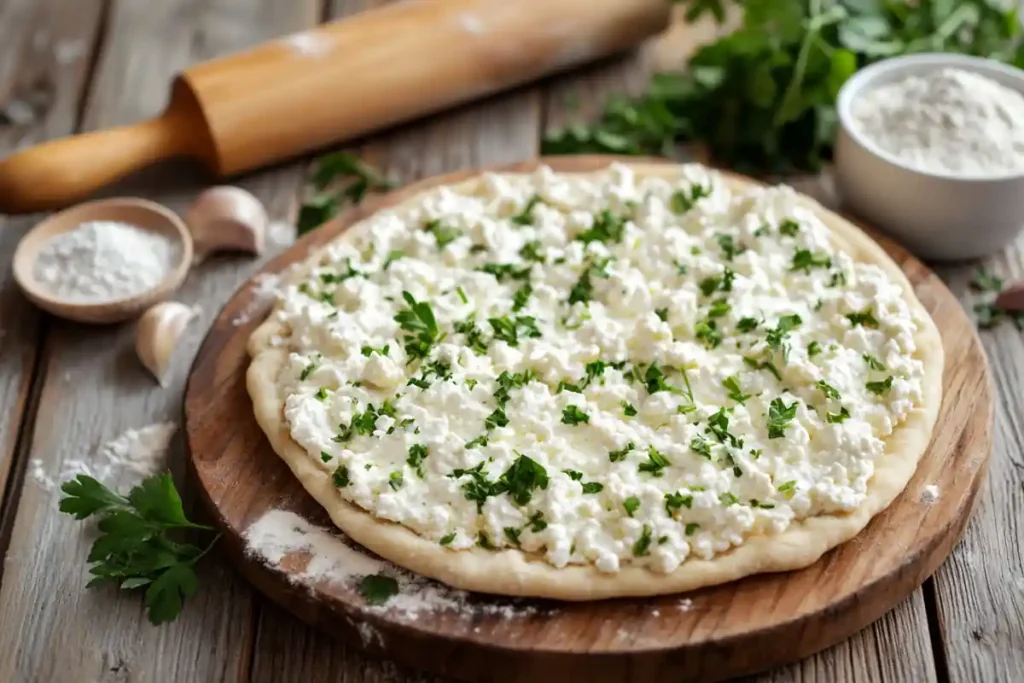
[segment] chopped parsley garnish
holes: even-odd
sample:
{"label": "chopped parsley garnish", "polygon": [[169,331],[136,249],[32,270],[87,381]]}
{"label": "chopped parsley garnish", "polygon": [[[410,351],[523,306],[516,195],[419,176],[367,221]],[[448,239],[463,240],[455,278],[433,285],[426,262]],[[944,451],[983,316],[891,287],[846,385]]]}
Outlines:
{"label": "chopped parsley garnish", "polygon": [[656,477],[661,477],[663,473],[664,468],[671,464],[665,456],[660,453],[654,446],[649,446],[648,451],[648,460],[639,464],[638,468],[639,472],[647,472]]}
{"label": "chopped parsley garnish", "polygon": [[422,444],[413,444],[408,450],[408,456],[406,461],[409,466],[414,469],[420,478],[424,477],[423,463],[429,454],[428,448]]}
{"label": "chopped parsley garnish", "polygon": [[713,319],[725,316],[731,309],[731,305],[726,299],[719,299],[712,303],[708,311],[708,318]]}
{"label": "chopped parsley garnish", "polygon": [[836,413],[830,412],[826,412],[826,423],[841,423],[850,417],[850,414],[846,407],[841,407],[840,412]]}
{"label": "chopped parsley garnish", "polygon": [[692,536],[700,527],[700,525],[696,523],[687,523],[685,527],[685,536]]}
{"label": "chopped parsley garnish", "polygon": [[695,338],[700,340],[709,348],[715,348],[720,345],[722,339],[721,334],[717,328],[717,324],[714,320],[710,320],[705,321],[701,321],[696,324],[694,330]]}
{"label": "chopped parsley garnish", "polygon": [[457,239],[462,236],[462,232],[452,227],[445,224],[439,219],[435,219],[426,223],[424,228],[434,236],[438,248],[442,249]]}
{"label": "chopped parsley garnish", "polygon": [[798,223],[791,219],[785,219],[779,226],[779,233],[783,236],[794,237],[798,234],[800,227]]}
{"label": "chopped parsley garnish", "polygon": [[526,242],[519,252],[520,257],[527,261],[543,263],[544,259],[540,252],[542,248],[541,242],[537,241]]}
{"label": "chopped parsley garnish", "polygon": [[325,387],[320,387],[314,395],[316,399],[322,402],[326,400],[328,396],[327,391]]}
{"label": "chopped parsley garnish", "polygon": [[677,270],[677,275],[686,275],[688,272],[688,267],[684,264],[680,263],[677,261],[673,261],[673,266],[674,264]]}
{"label": "chopped parsley garnish", "polygon": [[737,438],[728,431],[729,421],[728,413],[723,406],[718,411],[708,418],[708,426],[706,432],[714,435],[720,443],[728,443],[734,447],[741,448],[743,444],[742,440]]}
{"label": "chopped parsley garnish", "polygon": [[813,357],[821,353],[821,344],[817,341],[811,341],[807,346],[807,353],[808,357]]}
{"label": "chopped parsley garnish", "polygon": [[742,404],[752,395],[743,392],[739,384],[738,374],[728,377],[723,381],[723,386],[726,390],[729,399],[734,401],[737,403]]}
{"label": "chopped parsley garnish", "polygon": [[488,550],[494,550],[495,548],[491,542],[486,532],[482,531],[478,533],[477,545],[482,548]]}
{"label": "chopped parsley garnish", "polygon": [[575,470],[564,469],[562,470],[572,481],[579,481],[583,478],[583,473]]}
{"label": "chopped parsley garnish", "polygon": [[641,535],[632,547],[632,552],[635,557],[641,557],[649,554],[649,550],[652,540],[652,533],[651,529],[648,525],[644,525],[642,531]]}
{"label": "chopped parsley garnish", "polygon": [[1002,278],[989,273],[983,268],[979,268],[975,273],[970,285],[975,289],[982,292],[1000,292],[1003,288],[1004,282]]}
{"label": "chopped parsley garnish", "polygon": [[390,400],[385,400],[381,405],[380,409],[376,409],[373,404],[369,404],[364,412],[354,414],[350,423],[347,427],[342,426],[338,435],[334,437],[333,441],[340,443],[348,441],[355,435],[370,435],[375,431],[377,419],[381,416],[396,417],[396,411]]}
{"label": "chopped parsley garnish", "polygon": [[511,373],[504,371],[497,377],[498,388],[495,393],[494,397],[499,406],[503,407],[510,398],[510,392],[512,389],[521,388],[525,386],[536,378],[531,370],[527,370],[522,372]]}
{"label": "chopped parsley garnish", "polygon": [[585,494],[596,494],[602,491],[604,487],[603,484],[596,482],[588,482],[582,484],[582,492]]}
{"label": "chopped parsley garnish", "polygon": [[668,384],[665,378],[665,373],[656,363],[652,363],[639,378],[644,384],[649,394],[654,394],[662,391],[666,391],[674,393],[680,393],[680,390]]}
{"label": "chopped parsley garnish", "polygon": [[784,359],[788,354],[788,346],[787,337],[790,332],[803,323],[800,315],[792,314],[780,317],[775,328],[767,333],[766,338],[766,342],[771,349],[782,352]]}
{"label": "chopped parsley garnish", "polygon": [[823,379],[817,382],[815,386],[822,391],[826,399],[840,399],[841,397],[838,391]]}
{"label": "chopped parsley garnish", "polygon": [[636,511],[640,508],[641,502],[637,496],[630,496],[623,501],[623,506],[629,517],[633,517]]}
{"label": "chopped parsley garnish", "polygon": [[563,409],[561,421],[562,423],[570,425],[577,425],[581,423],[589,423],[589,415],[578,407],[574,405],[570,405]]}
{"label": "chopped parsley garnish", "polygon": [[425,302],[417,302],[413,296],[407,291],[403,291],[403,298],[409,307],[399,311],[393,318],[406,333],[404,337],[405,351],[411,360],[421,359],[427,357],[433,345],[441,341],[443,336],[438,327],[432,310],[429,304]]}
{"label": "chopped parsley garnish", "polygon": [[628,453],[635,449],[635,445],[633,442],[629,442],[626,446],[621,449],[612,451],[609,452],[609,458],[611,462],[615,462],[623,460],[627,457]]}
{"label": "chopped parsley garnish", "polygon": [[300,381],[304,381],[315,371],[319,364],[315,362],[311,362],[305,366],[301,372],[299,377]]}
{"label": "chopped parsley garnish", "polygon": [[537,533],[544,530],[548,525],[544,519],[542,511],[537,511],[529,518],[528,523],[532,532]]}
{"label": "chopped parsley garnish", "polygon": [[717,234],[715,238],[722,253],[723,258],[728,261],[732,261],[737,253],[741,253],[744,249],[741,247],[737,247],[734,239],[731,235],[725,234]]}
{"label": "chopped parsley garnish", "polygon": [[684,190],[679,190],[674,193],[670,200],[670,207],[673,212],[678,215],[684,214],[694,207],[698,200],[711,196],[711,186],[706,187],[699,184],[695,184]]}
{"label": "chopped parsley garnish", "polygon": [[738,499],[735,495],[730,492],[724,492],[719,495],[719,500],[721,504],[727,507],[739,503]]}
{"label": "chopped parsley garnish", "polygon": [[513,299],[512,311],[517,312],[525,308],[533,292],[532,284],[526,283],[515,292]]}
{"label": "chopped parsley garnish", "polygon": [[826,254],[815,254],[807,249],[798,249],[794,254],[791,266],[789,271],[803,271],[809,275],[812,268],[829,268],[832,264],[831,258]]}
{"label": "chopped parsley garnish", "polygon": [[397,580],[392,577],[381,574],[376,574],[363,577],[359,584],[358,588],[360,595],[364,597],[368,604],[377,606],[386,604],[391,597],[398,594],[399,590],[399,586]]}
{"label": "chopped parsley garnish", "polygon": [[469,304],[469,299],[461,285],[456,288],[456,292],[463,304]]}
{"label": "chopped parsley garnish", "polygon": [[525,338],[539,338],[542,334],[537,327],[535,318],[530,316],[517,316],[513,318],[504,316],[488,318],[488,321],[492,328],[495,338],[504,341],[510,346],[514,347],[518,346],[520,335]]}
{"label": "chopped parsley garnish", "polygon": [[487,263],[476,269],[492,275],[500,282],[504,282],[507,280],[525,280],[529,279],[532,265],[520,266],[510,263]]}
{"label": "chopped parsley garnish", "polygon": [[341,465],[333,472],[333,482],[336,488],[343,488],[349,485],[350,481],[349,471],[347,465]]}
{"label": "chopped parsley garnish", "polygon": [[533,224],[534,220],[533,212],[537,205],[541,203],[541,198],[537,195],[533,195],[521,211],[510,218],[512,223],[519,226],[528,226]]}
{"label": "chopped parsley garnish", "polygon": [[659,308],[655,310],[655,313],[660,320],[664,322],[668,322],[668,308]]}
{"label": "chopped parsley garnish", "polygon": [[520,535],[522,531],[521,529],[513,527],[505,527],[503,531],[507,540],[512,544],[517,546],[520,545]]}
{"label": "chopped parsley garnish", "polygon": [[795,401],[787,407],[782,398],[776,398],[771,401],[767,418],[768,436],[769,439],[781,438],[785,436],[785,429],[795,417],[798,403],[799,402]]}
{"label": "chopped parsley garnish", "polygon": [[375,348],[369,345],[364,345],[361,349],[361,353],[365,358],[375,353],[382,356],[389,356],[389,344],[379,348]]}
{"label": "chopped parsley garnish", "polygon": [[405,252],[398,250],[391,250],[388,254],[382,266],[382,270],[387,271],[393,263],[405,257],[406,256]]}
{"label": "chopped parsley garnish", "polygon": [[867,382],[865,386],[868,391],[876,395],[882,395],[888,393],[892,386],[893,381],[893,377],[889,376],[883,381]]}
{"label": "chopped parsley garnish", "polygon": [[444,546],[448,545],[455,540],[456,536],[456,532],[452,532],[442,537],[439,541],[439,545]]}
{"label": "chopped parsley garnish", "polygon": [[501,476],[496,483],[496,489],[499,493],[504,492],[508,494],[516,504],[521,506],[530,503],[534,489],[546,489],[549,481],[548,475],[543,466],[527,456],[520,455]]}
{"label": "chopped parsley garnish", "polygon": [[876,357],[870,354],[863,354],[862,358],[867,365],[871,370],[880,371],[885,371],[886,369],[885,365],[880,362]]}
{"label": "chopped parsley garnish", "polygon": [[692,437],[690,444],[690,448],[699,455],[709,460],[712,460],[711,444],[699,434]]}
{"label": "chopped parsley garnish", "polygon": [[777,368],[772,362],[759,360],[752,357],[743,357],[743,362],[751,368],[761,370],[768,370],[777,380],[781,382],[782,378],[781,374]]}
{"label": "chopped parsley garnish", "polygon": [[632,417],[637,415],[637,410],[632,404],[627,401],[622,401],[621,405],[623,409],[623,412],[626,417]]}
{"label": "chopped parsley garnish", "polygon": [[337,272],[323,272],[318,275],[321,282],[326,285],[331,284],[339,284],[353,277],[365,277],[365,273],[358,270],[351,265],[351,259],[346,258],[344,261],[344,270]]}
{"label": "chopped parsley garnish", "polygon": [[462,484],[461,488],[466,499],[477,503],[478,512],[482,511],[483,505],[490,496],[495,495],[495,483],[488,480],[484,467],[485,463],[482,461],[472,468],[466,469],[456,469],[447,477],[458,479],[468,475],[469,480]]}
{"label": "chopped parsley garnish", "polygon": [[487,341],[485,340],[483,331],[475,324],[475,316],[471,314],[466,320],[461,321],[454,323],[454,331],[465,336],[466,345],[474,351],[478,355],[485,355],[487,352]]}
{"label": "chopped parsley garnish", "polygon": [[485,428],[488,430],[507,426],[510,421],[502,408],[496,408],[485,420]]}
{"label": "chopped parsley garnish", "polygon": [[322,462],[326,463],[330,461],[331,460],[333,456],[325,451],[320,451],[320,455]]}
{"label": "chopped parsley garnish", "polygon": [[850,321],[851,325],[855,327],[859,325],[868,328],[877,329],[879,325],[878,320],[873,316],[870,306],[861,311],[848,314],[845,317]]}
{"label": "chopped parsley garnish", "polygon": [[612,214],[610,210],[605,209],[594,216],[594,220],[591,228],[577,236],[576,240],[586,243],[595,242],[610,243],[621,243],[624,235],[627,219],[623,217]]}
{"label": "chopped parsley garnish", "polygon": [[737,327],[738,331],[745,333],[754,331],[760,324],[756,318],[749,317],[745,317],[738,320]]}
{"label": "chopped parsley garnish", "polygon": [[665,505],[666,513],[671,517],[675,514],[673,513],[683,507],[688,509],[692,508],[693,500],[693,496],[689,494],[685,494],[681,493],[669,493],[665,495]]}
{"label": "chopped parsley garnish", "polygon": [[702,280],[699,284],[702,294],[707,298],[717,291],[728,292],[732,291],[732,287],[735,274],[731,269],[726,268],[721,275],[709,277]]}
{"label": "chopped parsley garnish", "polygon": [[787,499],[791,499],[796,492],[796,486],[797,482],[795,480],[791,480],[777,486],[777,491],[783,494]]}
{"label": "chopped parsley garnish", "polygon": [[606,268],[608,263],[607,259],[591,262],[584,270],[576,283],[572,287],[567,301],[570,306],[579,302],[587,302],[594,298],[594,291],[592,277],[608,278]]}
{"label": "chopped parsley garnish", "polygon": [[830,280],[828,284],[829,287],[835,287],[847,284],[846,274],[841,270],[837,270],[832,273]]}
{"label": "chopped parsley garnish", "polygon": [[468,450],[473,448],[484,447],[488,445],[489,437],[485,434],[483,434],[470,441],[465,443],[464,448]]}
{"label": "chopped parsley garnish", "polygon": [[392,489],[396,491],[402,488],[404,484],[404,473],[401,471],[395,471],[390,473],[389,478],[389,484]]}

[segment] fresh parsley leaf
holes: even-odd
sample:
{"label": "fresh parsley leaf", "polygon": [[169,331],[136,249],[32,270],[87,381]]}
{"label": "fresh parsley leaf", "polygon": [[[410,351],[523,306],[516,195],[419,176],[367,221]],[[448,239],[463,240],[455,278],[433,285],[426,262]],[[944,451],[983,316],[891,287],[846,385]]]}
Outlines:
{"label": "fresh parsley leaf", "polygon": [[841,423],[850,417],[850,414],[846,407],[841,407],[841,409],[838,413],[826,412],[826,423]]}
{"label": "fresh parsley leaf", "polygon": [[582,492],[585,494],[596,494],[601,492],[604,488],[603,484],[596,482],[588,482],[582,484]]}
{"label": "fresh parsley leaf", "polygon": [[544,530],[548,525],[546,521],[544,521],[543,513],[541,511],[537,511],[530,517],[528,521],[531,531],[538,533]]}
{"label": "fresh parsley leaf", "polygon": [[649,446],[648,451],[648,460],[639,464],[638,468],[639,472],[646,472],[655,477],[661,477],[663,473],[664,468],[672,464],[653,446]]}
{"label": "fresh parsley leaf", "polygon": [[784,359],[788,354],[788,343],[787,339],[790,332],[802,324],[802,320],[799,315],[793,314],[780,317],[775,328],[767,333],[766,338],[766,342],[773,351],[780,352],[781,350]]}
{"label": "fresh parsley leaf", "polygon": [[979,292],[998,292],[1003,289],[1004,283],[1003,279],[990,273],[985,268],[979,268],[975,273],[970,285]]}
{"label": "fresh parsley leaf", "polygon": [[519,251],[519,256],[526,261],[530,261],[540,263],[544,263],[544,258],[541,253],[543,247],[539,241],[534,240],[526,243]]}
{"label": "fresh parsley leaf", "polygon": [[456,536],[456,532],[452,532],[442,537],[439,541],[439,545],[443,546],[447,546],[455,540]]}
{"label": "fresh parsley leaf", "polygon": [[577,236],[576,240],[586,243],[594,242],[611,243],[621,243],[623,239],[627,220],[626,218],[612,214],[610,210],[606,209],[595,215],[591,228]]}
{"label": "fresh parsley leaf", "polygon": [[366,600],[368,604],[376,606],[385,604],[394,596],[398,594],[399,588],[397,580],[392,577],[381,574],[364,576],[359,585],[359,592]]}
{"label": "fresh parsley leaf", "polygon": [[348,467],[344,465],[340,465],[333,473],[333,482],[336,488],[344,488],[350,484],[350,479]]}
{"label": "fresh parsley leaf", "polygon": [[767,418],[768,436],[769,439],[781,438],[785,436],[785,429],[795,417],[798,403],[795,401],[787,407],[781,398],[776,398],[771,401]]}
{"label": "fresh parsley leaf", "polygon": [[532,269],[532,265],[521,266],[511,263],[488,263],[477,268],[477,270],[490,274],[496,278],[499,282],[505,282],[511,280],[528,280]]}
{"label": "fresh parsley leaf", "polygon": [[511,222],[515,225],[522,226],[528,226],[533,224],[535,219],[533,214],[535,209],[542,201],[539,196],[535,195],[529,199],[527,203],[521,211],[510,218]]}
{"label": "fresh parsley leaf", "polygon": [[583,478],[583,473],[575,470],[564,469],[562,470],[572,481],[579,481]]}
{"label": "fresh parsley leaf", "polygon": [[816,382],[816,387],[822,391],[826,399],[841,399],[839,392],[827,382],[823,379]]}
{"label": "fresh parsley leaf", "polygon": [[700,527],[700,525],[696,523],[687,523],[685,527],[685,536],[692,536]]}
{"label": "fresh parsley leaf", "polygon": [[737,497],[730,492],[724,492],[719,495],[719,500],[721,504],[727,507],[737,504],[739,502]]}
{"label": "fresh parsley leaf", "polygon": [[637,415],[637,409],[630,403],[624,400],[621,404],[623,411],[624,416],[628,417],[632,417]]}
{"label": "fresh parsley leaf", "polygon": [[440,331],[429,303],[419,302],[407,291],[403,291],[403,298],[408,307],[399,311],[393,318],[405,333],[404,339],[406,354],[413,360],[426,358],[432,347],[443,339],[443,335]]}
{"label": "fresh parsley leaf", "polygon": [[389,486],[396,491],[400,490],[404,485],[404,473],[401,471],[395,471],[390,473],[389,478]]}
{"label": "fresh parsley leaf", "polygon": [[871,370],[880,371],[885,371],[886,367],[874,356],[870,354],[863,354],[862,358],[867,365]]}
{"label": "fresh parsley leaf", "polygon": [[299,377],[300,381],[305,381],[315,370],[319,365],[315,362],[311,362],[305,366],[301,372]]}
{"label": "fresh parsley leaf", "polygon": [[617,462],[625,459],[629,453],[635,449],[635,445],[633,442],[629,442],[626,446],[618,450],[609,451],[609,460],[612,462]]}
{"label": "fresh parsley leaf", "polygon": [[735,401],[736,403],[743,404],[751,395],[742,391],[739,382],[738,375],[733,375],[723,380],[723,386],[726,390],[729,399]]}
{"label": "fresh parsley leaf", "polygon": [[520,544],[520,537],[522,530],[515,527],[504,527],[503,531],[506,538],[512,545],[519,546]]}
{"label": "fresh parsley leaf", "polygon": [[868,328],[877,329],[879,324],[871,312],[871,307],[869,306],[862,311],[846,314],[845,317],[850,321],[851,325],[855,327],[859,325]]}
{"label": "fresh parsley leaf", "polygon": [[807,353],[808,357],[813,357],[821,353],[821,344],[817,341],[811,341],[807,346]]}
{"label": "fresh parsley leaf", "polygon": [[779,232],[781,236],[796,237],[800,230],[799,224],[795,221],[791,219],[786,219],[779,224]]}
{"label": "fresh parsley leaf", "polygon": [[505,316],[488,318],[488,321],[492,328],[495,339],[502,340],[512,347],[518,346],[520,335],[525,338],[539,338],[541,333],[536,324],[536,318],[528,316],[518,316],[512,317]]}
{"label": "fresh parsley leaf", "polygon": [[678,493],[669,493],[665,495],[665,505],[666,513],[672,518],[675,512],[684,507],[688,509],[692,508],[693,500],[693,496],[689,494]]}
{"label": "fresh parsley leaf", "polygon": [[744,317],[737,322],[737,330],[743,333],[748,333],[756,330],[760,323],[756,318],[748,317]]}
{"label": "fresh parsley leaf", "polygon": [[483,332],[475,323],[475,315],[470,315],[466,320],[455,322],[454,327],[455,333],[464,335],[465,339],[465,344],[470,348],[478,355],[485,355],[488,349],[488,345]]}
{"label": "fresh parsley leaf", "polygon": [[379,348],[375,348],[369,345],[364,345],[361,349],[361,353],[364,357],[368,357],[373,354],[387,357],[389,354],[389,344]]}
{"label": "fresh parsley leaf", "polygon": [[528,504],[532,498],[532,494],[535,489],[546,489],[549,481],[548,475],[543,466],[527,456],[519,455],[510,467],[502,474],[497,483],[497,490],[508,494],[511,499],[518,505],[522,506]]}
{"label": "fresh parsley leaf", "polygon": [[774,364],[768,361],[761,360],[751,357],[743,357],[743,362],[750,367],[754,369],[761,369],[768,370],[780,383],[782,380],[782,375]]}
{"label": "fresh parsley leaf", "polygon": [[219,534],[203,547],[175,540],[172,533],[182,530],[212,531],[211,527],[193,523],[184,514],[181,499],[169,474],[158,474],[147,478],[129,492],[127,497],[119,495],[92,477],[81,475],[63,484],[59,510],[80,520],[98,515],[98,534],[88,556],[92,578],[88,587],[114,583],[125,589],[146,587],[145,603],[150,621],[155,624],[172,621],[179,615],[185,599],[193,596],[199,586],[193,566],[216,544]]}
{"label": "fresh parsley leaf", "polygon": [[644,525],[642,529],[641,535],[634,544],[632,548],[632,552],[635,557],[641,557],[649,554],[649,550],[652,540],[652,530],[648,525]]}
{"label": "fresh parsley leaf", "polygon": [[429,449],[423,444],[413,444],[408,450],[407,464],[414,470],[420,478],[424,477],[423,463],[429,454]]}
{"label": "fresh parsley leaf", "polygon": [[777,486],[777,491],[783,494],[786,499],[791,499],[797,490],[797,483],[794,479]]}
{"label": "fresh parsley leaf", "polygon": [[533,292],[532,286],[528,283],[526,283],[519,288],[514,294],[513,301],[512,311],[517,312],[525,308]]}
{"label": "fresh parsley leaf", "polygon": [[688,188],[679,190],[673,193],[670,200],[670,208],[676,214],[680,215],[685,213],[692,209],[700,199],[710,197],[712,188],[698,184],[694,184]]}
{"label": "fresh parsley leaf", "polygon": [[711,444],[700,435],[696,435],[691,438],[690,444],[690,448],[699,455],[704,458],[710,460],[712,459]]}
{"label": "fresh parsley leaf", "polygon": [[[336,215],[345,204],[359,204],[369,192],[391,189],[397,185],[371,166],[349,152],[336,152],[320,157],[314,166],[310,179],[310,184],[315,193],[301,205],[297,222],[297,233],[301,235],[319,226]],[[328,188],[337,185],[339,181],[343,181],[337,191],[328,191]]]}
{"label": "fresh parsley leaf", "polygon": [[429,221],[424,225],[424,229],[434,236],[438,249],[443,249],[463,235],[462,231],[454,228],[446,224],[439,219],[434,219]]}

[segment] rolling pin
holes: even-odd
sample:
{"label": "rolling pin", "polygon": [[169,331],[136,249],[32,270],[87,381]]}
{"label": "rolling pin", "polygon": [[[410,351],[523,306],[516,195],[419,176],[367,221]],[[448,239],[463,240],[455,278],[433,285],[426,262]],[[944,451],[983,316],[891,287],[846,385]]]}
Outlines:
{"label": "rolling pin", "polygon": [[0,212],[21,213],[55,208],[74,202],[134,171],[170,157],[197,158],[219,177],[232,176],[494,93],[626,49],[667,27],[670,13],[668,0],[407,0],[257,46],[247,51],[193,66],[174,79],[168,106],[161,116],[137,124],[58,139],[20,151],[0,162]]}

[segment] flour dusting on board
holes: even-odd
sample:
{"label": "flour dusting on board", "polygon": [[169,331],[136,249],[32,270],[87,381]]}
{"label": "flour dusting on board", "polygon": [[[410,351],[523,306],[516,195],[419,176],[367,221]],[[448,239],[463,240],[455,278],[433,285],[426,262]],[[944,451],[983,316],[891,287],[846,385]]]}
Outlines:
{"label": "flour dusting on board", "polygon": [[932,484],[924,487],[920,496],[920,502],[927,504],[932,504],[938,501],[940,496],[940,491],[937,485]]}
{"label": "flour dusting on board", "polygon": [[247,304],[231,322],[234,327],[245,325],[252,321],[255,315],[279,295],[279,286],[282,275],[270,273],[261,273],[254,277],[251,284],[252,297]]}
{"label": "flour dusting on board", "polygon": [[301,56],[312,57],[321,57],[327,54],[331,48],[331,41],[318,34],[305,32],[289,35],[281,40],[282,42]]}
{"label": "flour dusting on board", "polygon": [[287,568],[290,577],[294,582],[311,587],[320,582],[354,585],[364,576],[382,573],[397,579],[400,591],[383,606],[367,607],[372,611],[388,611],[411,621],[423,614],[447,610],[470,616],[481,613],[498,614],[505,618],[526,616],[536,612],[535,608],[517,604],[513,601],[495,599],[488,603],[469,602],[470,594],[410,573],[347,544],[339,532],[329,531],[310,523],[300,516],[286,510],[271,510],[249,526],[244,535],[247,553],[276,569]]}
{"label": "flour dusting on board", "polygon": [[175,422],[155,423],[138,429],[129,429],[114,439],[102,445],[91,458],[70,460],[63,463],[56,477],[49,475],[42,460],[34,459],[30,462],[32,479],[45,491],[54,491],[63,482],[82,474],[92,477],[109,486],[128,488],[134,486],[146,478],[164,469],[171,439],[179,427]]}
{"label": "flour dusting on board", "polygon": [[478,35],[485,33],[486,29],[482,21],[477,15],[467,12],[462,12],[457,15],[457,20],[461,29],[467,33]]}

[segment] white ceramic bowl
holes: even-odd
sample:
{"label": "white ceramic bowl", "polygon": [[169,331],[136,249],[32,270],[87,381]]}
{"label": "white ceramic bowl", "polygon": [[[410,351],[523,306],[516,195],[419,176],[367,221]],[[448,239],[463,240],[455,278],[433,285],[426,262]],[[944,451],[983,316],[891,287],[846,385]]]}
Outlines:
{"label": "white ceramic bowl", "polygon": [[906,77],[944,68],[955,68],[979,74],[1024,94],[1024,71],[990,60],[953,54],[920,54],[884,60],[864,68],[847,81],[838,94],[839,130],[835,148],[835,171],[837,187],[846,206],[869,223],[890,234],[921,258],[933,260],[959,260],[980,257],[1006,246],[1024,226],[1024,171],[994,176],[973,176],[933,173],[916,170],[896,157],[883,151],[861,132],[852,115],[852,104],[863,94],[877,87]]}

